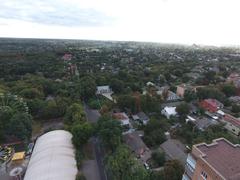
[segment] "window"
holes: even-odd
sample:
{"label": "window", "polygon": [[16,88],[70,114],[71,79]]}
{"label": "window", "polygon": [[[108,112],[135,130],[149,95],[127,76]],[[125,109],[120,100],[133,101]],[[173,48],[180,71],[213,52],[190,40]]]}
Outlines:
{"label": "window", "polygon": [[202,176],[204,180],[207,180],[207,173],[203,171],[201,172],[201,176]]}

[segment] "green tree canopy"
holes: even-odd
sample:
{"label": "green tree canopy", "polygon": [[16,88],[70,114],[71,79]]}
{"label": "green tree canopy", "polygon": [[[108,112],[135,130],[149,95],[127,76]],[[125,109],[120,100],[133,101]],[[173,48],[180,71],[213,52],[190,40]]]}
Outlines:
{"label": "green tree canopy", "polygon": [[165,153],[164,152],[156,151],[152,153],[152,158],[157,165],[159,166],[163,166],[165,162]]}
{"label": "green tree canopy", "polygon": [[86,144],[88,140],[93,134],[94,130],[93,126],[89,123],[87,122],[83,122],[85,123],[78,123],[72,127],[71,131],[73,135],[73,136],[72,140],[74,145],[76,146],[74,147],[80,148],[85,144]]}
{"label": "green tree canopy", "polygon": [[240,111],[240,105],[236,105],[235,103],[232,107],[232,112],[235,113],[239,113]]}
{"label": "green tree canopy", "polygon": [[161,102],[160,98],[154,97],[152,97],[148,95],[145,95],[141,96],[141,109],[145,112],[158,112],[160,108],[160,102]]}
{"label": "green tree canopy", "polygon": [[36,88],[26,88],[24,89],[20,92],[20,94],[21,96],[28,99],[41,98],[45,97],[44,96],[43,92],[40,91]]}
{"label": "green tree canopy", "polygon": [[124,88],[124,82],[121,80],[114,78],[110,81],[110,86],[114,92],[115,93],[119,93],[123,92]]}
{"label": "green tree canopy", "polygon": [[75,122],[82,122],[86,120],[85,117],[85,115],[84,110],[82,105],[77,103],[73,103],[70,107],[67,108],[66,113],[64,117],[64,123],[67,125],[71,125]]}
{"label": "green tree canopy", "polygon": [[125,110],[125,108],[127,108],[131,110],[132,112],[136,112],[136,107],[135,98],[133,96],[129,95],[120,95],[119,97],[118,95],[117,102],[118,106],[123,110]]}
{"label": "green tree canopy", "polygon": [[184,100],[187,102],[189,102],[197,99],[196,93],[195,92],[190,90],[186,90],[184,94]]}
{"label": "green tree canopy", "polygon": [[184,173],[184,168],[178,160],[170,160],[172,161],[167,161],[164,166],[164,179],[169,180],[167,179],[176,180],[180,180],[182,179],[183,171]]}
{"label": "green tree canopy", "polygon": [[224,84],[221,88],[223,89],[221,89],[224,94],[228,97],[236,95],[237,89],[233,84]]}
{"label": "green tree canopy", "polygon": [[182,103],[176,107],[176,111],[181,117],[185,117],[188,113],[189,115],[190,109],[190,108],[188,104],[186,103]]}
{"label": "green tree canopy", "polygon": [[197,96],[200,100],[210,98],[214,98],[220,101],[223,101],[225,99],[225,95],[218,89],[213,87],[205,87],[203,88],[198,88],[197,91]]}
{"label": "green tree canopy", "polygon": [[32,119],[31,115],[30,115],[26,113],[17,113],[13,115],[6,126],[6,134],[9,138],[10,137],[16,138],[20,140],[26,141],[30,140],[32,131]]}
{"label": "green tree canopy", "polygon": [[148,123],[144,128],[144,137],[143,139],[145,143],[149,146],[155,146],[159,145],[165,141],[166,139],[164,132],[166,130],[167,130],[168,125],[161,120],[151,119]]}
{"label": "green tree canopy", "polygon": [[92,77],[88,76],[85,76],[81,78],[80,79],[77,84],[77,90],[79,91],[80,95],[81,98],[84,99],[88,99],[94,96],[96,92],[96,85],[95,81]]}
{"label": "green tree canopy", "polygon": [[142,167],[138,164],[139,162],[134,159],[131,153],[127,147],[123,145],[120,146],[119,145],[115,152],[107,157],[106,162],[106,166],[110,175],[111,179],[116,180],[135,180],[133,179],[142,180],[148,180],[149,178],[149,173]]}
{"label": "green tree canopy", "polygon": [[120,122],[111,118],[112,117],[108,116],[105,115],[100,118],[98,122],[98,133],[101,139],[107,148],[108,148],[113,151],[121,144],[122,132],[122,128]]}

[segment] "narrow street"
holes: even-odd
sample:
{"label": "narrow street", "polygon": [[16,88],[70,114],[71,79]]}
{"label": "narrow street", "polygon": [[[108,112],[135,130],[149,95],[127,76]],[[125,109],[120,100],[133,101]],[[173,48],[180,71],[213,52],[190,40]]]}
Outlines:
{"label": "narrow street", "polygon": [[[104,166],[103,162],[103,158],[104,154],[102,151],[102,150],[98,137],[93,137],[90,141],[92,145],[93,150],[95,159],[93,160],[89,160],[83,163],[83,169],[84,175],[85,175],[87,180],[107,180],[107,176],[106,175]],[[84,102],[84,110],[86,114],[86,117],[89,122],[96,123],[101,115],[100,114],[97,110],[90,109]],[[97,168],[95,167],[97,164]],[[90,169],[90,173],[88,172]],[[86,169],[87,168],[89,169]],[[96,172],[93,172],[94,171]]]}

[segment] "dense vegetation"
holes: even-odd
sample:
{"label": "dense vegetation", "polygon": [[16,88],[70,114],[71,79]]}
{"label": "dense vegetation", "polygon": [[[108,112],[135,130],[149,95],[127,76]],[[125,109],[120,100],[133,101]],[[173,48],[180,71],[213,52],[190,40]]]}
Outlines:
{"label": "dense vegetation", "polygon": [[[180,179],[184,169],[178,161],[166,161],[164,153],[157,151],[151,155],[154,163],[159,166],[163,166],[165,170],[158,172],[151,172],[142,167],[124,144],[122,138],[123,129],[120,123],[111,117],[113,112],[123,111],[131,115],[143,111],[149,116],[150,120],[147,125],[134,124],[134,128],[145,131],[143,139],[148,147],[155,148],[166,140],[165,132],[169,131],[173,137],[178,138],[183,142],[190,145],[204,141],[209,143],[214,138],[224,137],[235,143],[240,141],[224,129],[222,124],[208,127],[204,132],[200,131],[191,123],[185,123],[185,119],[191,110],[190,103],[194,104],[206,98],[215,98],[224,104],[231,113],[237,116],[240,112],[240,105],[229,101],[229,97],[237,95],[239,90],[231,83],[225,83],[226,79],[231,72],[239,71],[240,63],[237,49],[230,48],[220,48],[210,47],[204,48],[192,46],[163,45],[150,43],[117,42],[42,40],[35,40],[1,39],[0,44],[0,103],[0,144],[20,141],[27,144],[34,135],[41,135],[41,131],[33,135],[31,130],[35,128],[35,124],[43,125],[55,122],[63,123],[63,128],[73,133],[73,143],[76,148],[76,155],[79,169],[84,158],[84,148],[92,136],[99,139],[105,151],[105,164],[110,178],[119,180],[136,179],[152,180],[159,179]],[[166,87],[174,93],[178,85],[183,83],[198,86],[197,91],[187,90],[182,101],[176,109],[180,118],[172,118],[168,120],[160,114],[161,106],[166,102],[168,94],[166,90],[160,95],[157,87]],[[102,116],[96,124],[88,123],[83,105],[87,105],[94,109],[98,109]],[[112,101],[95,94],[97,86],[108,85],[114,92]],[[72,55],[71,60],[64,60],[64,54]],[[203,116],[204,110],[199,108],[197,113]],[[170,127],[180,124],[177,129]],[[155,85],[145,85],[149,82]],[[80,173],[78,178],[83,178]]]}

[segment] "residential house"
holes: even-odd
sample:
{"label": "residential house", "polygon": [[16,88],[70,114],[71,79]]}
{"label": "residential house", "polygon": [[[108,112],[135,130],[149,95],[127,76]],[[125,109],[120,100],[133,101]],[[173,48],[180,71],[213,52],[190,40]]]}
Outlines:
{"label": "residential house", "polygon": [[168,91],[168,92],[167,96],[166,101],[177,101],[181,99],[177,94],[171,91]]}
{"label": "residential house", "polygon": [[178,96],[183,98],[186,91],[189,90],[196,91],[196,87],[195,89],[194,87],[187,84],[180,84],[182,85],[178,85],[177,88],[176,93]]}
{"label": "residential house", "polygon": [[201,77],[201,74],[199,73],[194,72],[196,73],[192,72],[189,72],[191,73],[185,73],[184,75],[187,77],[192,80],[196,80]]}
{"label": "residential house", "polygon": [[210,118],[205,117],[193,116],[187,116],[186,121],[187,122],[192,122],[195,126],[198,129],[202,131],[203,131],[209,127],[209,126],[213,125],[218,124],[218,121],[215,120]]}
{"label": "residential house", "polygon": [[193,146],[192,151],[187,158],[185,167],[185,171],[183,175],[182,180],[240,180],[240,168],[239,164],[240,160],[240,144],[233,144],[227,140],[223,138],[213,140],[212,144],[201,143]]}
{"label": "residential house", "polygon": [[177,107],[166,107],[162,109],[161,114],[167,117],[167,119],[169,119],[173,116],[176,116],[177,115],[176,108]]}
{"label": "residential house", "polygon": [[112,91],[109,85],[105,85],[107,86],[97,86],[97,89],[96,94],[103,94],[108,93],[112,93]]}
{"label": "residential house", "polygon": [[227,79],[226,81],[229,83],[232,83],[236,86],[234,87],[240,88],[240,75],[237,73],[231,73]]}
{"label": "residential house", "polygon": [[123,135],[123,139],[124,141],[131,150],[136,156],[143,164],[147,162],[151,157],[151,153],[150,149],[146,146],[142,139],[141,140],[142,133],[138,131],[134,131],[134,132]]}
{"label": "residential house", "polygon": [[97,86],[97,90],[96,93],[97,95],[101,95],[114,102],[117,102],[112,98],[111,94],[112,96],[113,92],[111,88],[109,88],[111,87],[107,85],[105,86]]}
{"label": "residential house", "polygon": [[65,61],[70,61],[72,58],[72,54],[66,53],[67,54],[63,54],[65,55],[61,58]]}
{"label": "residential house", "polygon": [[237,117],[232,116],[229,114],[225,114],[221,120],[221,121],[225,123],[225,128],[229,131],[238,136],[240,135],[240,119],[236,118]]}
{"label": "residential house", "polygon": [[146,83],[147,86],[155,86],[155,84],[149,81],[149,82]]}
{"label": "residential house", "polygon": [[177,88],[176,94],[180,97],[184,97],[184,94],[186,89],[186,85],[184,84],[180,84],[182,85],[178,85]]}
{"label": "residential house", "polygon": [[219,73],[220,71],[219,67],[215,66],[211,67],[210,66],[208,70],[211,71],[216,72],[214,73]]}
{"label": "residential house", "polygon": [[234,103],[240,104],[240,96],[233,96],[229,97],[229,100]]}
{"label": "residential house", "polygon": [[191,72],[196,73],[202,74],[204,71],[205,73],[205,71],[202,65],[197,65],[199,66],[195,66],[191,71]]}
{"label": "residential house", "polygon": [[149,118],[144,112],[140,112],[134,115],[132,115],[133,120],[138,121],[143,124],[146,125],[148,123],[149,119]]}
{"label": "residential house", "polygon": [[161,86],[163,87],[156,86],[156,94],[162,96],[163,96],[164,93],[168,92],[169,86]]}
{"label": "residential house", "polygon": [[160,145],[161,149],[163,149],[163,151],[164,151],[166,155],[166,159],[169,160],[177,159],[178,160],[184,165],[186,161],[187,157],[187,152],[186,154],[187,149],[186,148],[179,140],[173,139],[169,139]]}
{"label": "residential house", "polygon": [[235,73],[232,73],[228,76],[227,81],[227,82],[231,83],[240,79],[240,75],[239,74],[234,72]]}
{"label": "residential house", "polygon": [[67,68],[68,72],[69,75],[74,76],[74,75],[78,76],[79,74],[78,69],[76,64],[69,63]]}
{"label": "residential house", "polygon": [[201,107],[210,112],[215,112],[220,109],[223,108],[223,104],[217,100],[215,99],[207,99],[203,100],[199,103],[200,107]]}
{"label": "residential house", "polygon": [[190,114],[196,114],[198,111],[198,107],[193,103],[189,103],[190,110]]}
{"label": "residential house", "polygon": [[179,97],[183,98],[185,93],[187,90],[195,92],[197,92],[197,88],[200,88],[204,86],[193,86],[186,84],[180,84],[182,85],[178,85],[177,88],[176,93]]}
{"label": "residential house", "polygon": [[112,115],[114,119],[119,120],[120,121],[122,126],[125,126],[129,127],[130,125],[129,117],[128,117],[126,113],[122,112],[118,112],[120,113],[113,113],[113,115]]}

